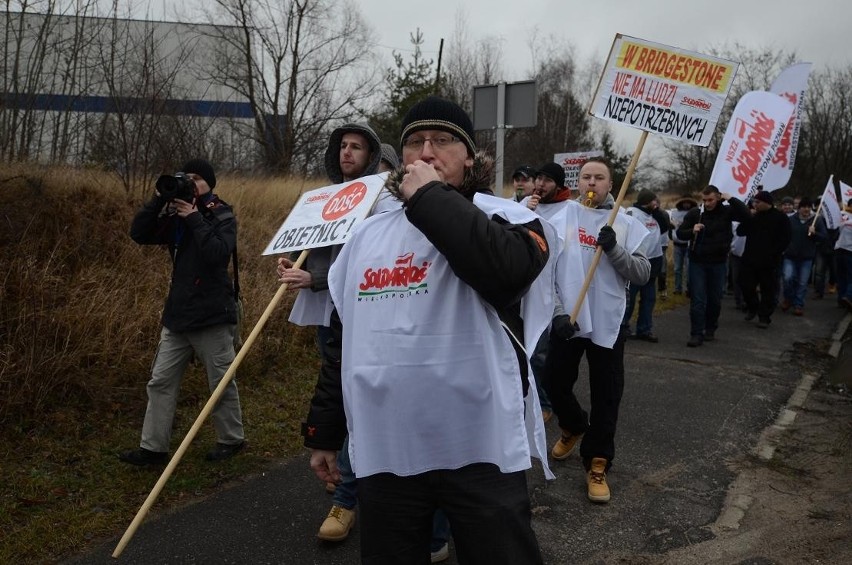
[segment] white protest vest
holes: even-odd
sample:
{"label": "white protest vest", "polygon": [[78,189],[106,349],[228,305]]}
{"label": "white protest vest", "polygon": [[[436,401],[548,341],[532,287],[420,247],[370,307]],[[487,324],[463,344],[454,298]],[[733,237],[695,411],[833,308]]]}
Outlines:
{"label": "white protest vest", "polygon": [[[300,289],[295,300],[289,316],[288,321],[297,325],[304,326],[320,325],[329,326],[333,304],[328,290],[315,291],[308,289]],[[371,211],[371,215],[382,213],[401,208],[402,202],[397,198],[385,187],[381,190]],[[334,251],[331,258],[333,262],[336,258]]]}
{"label": "white protest vest", "polygon": [[[548,221],[560,212],[570,200],[562,200],[564,201],[548,203],[539,202],[533,212]],[[524,207],[526,207],[530,197],[528,196],[521,200],[519,204]]]}
{"label": "white protest vest", "polygon": [[[556,280],[559,292],[567,313],[572,311],[580,294],[585,276],[591,266],[597,247],[596,236],[606,223],[612,210],[588,208],[572,201],[560,215],[552,219],[555,228],[564,235],[564,247],[557,264]],[[589,338],[597,345],[611,349],[617,338],[626,305],[625,288],[628,280],[614,269],[607,256],[603,253],[577,317],[580,332],[575,336]],[[630,254],[643,249],[650,234],[641,223],[620,209],[613,225],[618,243]]]}
{"label": "white protest vest", "polygon": [[638,208],[631,207],[626,210],[626,214],[635,218],[649,231],[649,239],[646,245],[649,253],[648,258],[650,259],[663,256],[663,239],[664,235],[660,231],[658,222],[653,216]]}
{"label": "white protest vest", "polygon": [[[399,209],[370,217],[356,229],[329,272],[330,290],[343,324],[342,382],[353,471],[359,478],[387,471],[404,477],[437,469],[455,469],[475,462],[495,463],[504,473],[529,469],[531,454],[540,454],[547,478],[553,478],[546,464],[546,448],[532,371],[526,405],[523,397],[517,356],[495,310],[453,273],[447,261]],[[530,221],[537,216],[510,201],[477,195],[476,205],[501,209],[509,221]],[[536,313],[542,307],[535,304],[521,307]],[[528,433],[526,418],[531,417],[532,439]],[[542,289],[551,286],[547,280],[541,281]]]}
{"label": "white protest vest", "polygon": [[330,318],[333,306],[328,290],[316,291],[304,288],[299,290],[288,318],[289,322],[302,326],[328,326],[330,323]]}

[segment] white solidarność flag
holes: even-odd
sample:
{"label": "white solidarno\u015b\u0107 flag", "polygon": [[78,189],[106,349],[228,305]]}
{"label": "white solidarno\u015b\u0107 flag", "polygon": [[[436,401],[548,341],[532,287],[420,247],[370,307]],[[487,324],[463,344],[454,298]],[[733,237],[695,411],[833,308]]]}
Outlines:
{"label": "white solidarno\u015b\u0107 flag", "polygon": [[808,82],[808,78],[812,65],[811,63],[797,63],[783,70],[772,84],[770,92],[785,98],[795,106],[795,110],[791,119],[787,125],[780,144],[770,162],[762,181],[765,190],[773,191],[786,185],[789,180],[793,170],[801,125],[801,116],[803,109],[803,102]]}
{"label": "white solidarno\u015b\u0107 flag", "polygon": [[840,181],[841,197],[841,202],[844,206],[848,205],[849,201],[852,200],[852,187]]}
{"label": "white solidarno\u015b\u0107 flag", "polygon": [[824,190],[821,200],[821,210],[828,229],[834,229],[839,227],[841,213],[841,209],[838,203],[833,183],[833,175],[831,175]]}
{"label": "white solidarno\u015b\u0107 flag", "polygon": [[731,117],[716,160],[709,184],[716,186],[721,192],[726,193],[746,202],[755,195],[772,158],[780,143],[786,127],[795,109],[794,105],[781,96],[766,91],[753,91],[745,94],[738,102]]}

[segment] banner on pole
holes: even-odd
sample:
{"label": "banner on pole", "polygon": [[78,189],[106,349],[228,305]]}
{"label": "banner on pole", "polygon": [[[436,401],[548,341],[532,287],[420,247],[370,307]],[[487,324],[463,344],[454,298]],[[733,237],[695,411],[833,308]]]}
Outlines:
{"label": "banner on pole", "polygon": [[572,190],[577,190],[579,182],[579,173],[582,166],[589,158],[596,157],[603,157],[603,151],[597,150],[582,152],[560,153],[554,154],[554,162],[562,166],[565,172],[565,186]]}
{"label": "banner on pole", "polygon": [[841,202],[843,206],[846,206],[852,198],[852,187],[840,181],[839,183],[841,192]]}
{"label": "banner on pole", "polygon": [[604,120],[620,123],[695,145],[705,147],[709,144],[738,67],[738,63],[694,52],[617,34],[588,112]]}
{"label": "banner on pole", "polygon": [[720,147],[710,180],[710,184],[731,195],[746,202],[755,195],[772,158],[781,141],[783,134],[795,108],[793,104],[780,96],[765,91],[753,91],[745,94],[738,102],[732,115]]}
{"label": "banner on pole", "polygon": [[820,207],[828,229],[834,229],[839,227],[840,223],[841,209],[837,199],[833,181],[833,175],[831,175],[828,181],[821,198]]}
{"label": "banner on pole", "polygon": [[785,98],[793,104],[795,108],[792,118],[787,125],[779,146],[770,162],[762,182],[765,190],[772,191],[783,187],[789,182],[794,166],[801,125],[801,116],[803,109],[803,102],[808,83],[808,77],[812,67],[812,63],[797,63],[783,70],[772,84],[770,92]]}
{"label": "banner on pole", "polygon": [[262,254],[268,255],[343,244],[352,232],[352,228],[366,218],[384,185],[388,173],[381,173],[338,184],[316,189],[303,194]]}

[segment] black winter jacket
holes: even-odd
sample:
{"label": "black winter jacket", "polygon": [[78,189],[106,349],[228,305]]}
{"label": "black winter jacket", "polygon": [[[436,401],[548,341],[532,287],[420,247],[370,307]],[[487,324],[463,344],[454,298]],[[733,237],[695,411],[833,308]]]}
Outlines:
{"label": "black winter jacket", "polygon": [[162,316],[162,325],[172,331],[181,332],[199,329],[222,323],[237,324],[237,316],[233,285],[227,270],[231,255],[236,245],[237,225],[232,208],[212,193],[199,206],[199,212],[191,214],[184,219],[174,214],[167,213],[167,202],[156,196],[139,210],[133,220],[130,235],[135,242],[145,245],[167,245],[173,262],[172,280]]}
{"label": "black winter jacket", "polygon": [[[685,217],[682,224],[677,230],[677,237],[684,241],[690,241],[689,259],[698,263],[721,263],[727,260],[733,236],[732,225],[733,221],[745,222],[751,217],[747,206],[741,201],[735,198],[729,198],[727,207],[720,201],[712,211],[706,209],[702,212],[701,207],[691,209]],[[697,222],[704,224],[704,228],[697,235],[692,231]]]}
{"label": "black winter jacket", "polygon": [[[494,164],[483,154],[477,154],[473,170],[460,190],[437,181],[425,185],[405,204],[406,216],[447,259],[455,275],[473,288],[496,309],[499,316],[522,344],[524,337],[519,307],[521,298],[544,267],[549,255],[542,225],[538,219],[524,225],[509,224],[499,218],[489,218],[471,202],[476,192],[490,192],[486,179],[490,176]],[[343,404],[341,380],[342,325],[335,309],[331,319],[331,339],[326,344],[328,356],[335,361],[323,363],[307,419],[302,428],[305,447],[329,450],[340,450],[347,431]],[[525,395],[528,387],[526,357],[515,343]],[[397,170],[388,179],[389,188],[395,195],[404,170]]]}
{"label": "black winter jacket", "polygon": [[771,208],[762,212],[758,212],[748,220],[741,223],[737,228],[737,235],[746,237],[742,260],[746,263],[761,268],[779,268],[783,258],[782,254],[789,244],[791,235],[789,219],[786,214],[775,208]]}

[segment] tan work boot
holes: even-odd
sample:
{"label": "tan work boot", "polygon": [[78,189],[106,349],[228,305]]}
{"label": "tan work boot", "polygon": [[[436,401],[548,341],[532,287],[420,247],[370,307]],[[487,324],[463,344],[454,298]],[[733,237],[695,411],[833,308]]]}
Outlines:
{"label": "tan work boot", "polygon": [[341,541],[345,539],[353,526],[355,521],[355,511],[347,509],[335,504],[331,509],[328,515],[322,524],[317,535],[318,538],[327,541]]}
{"label": "tan work boot", "polygon": [[556,460],[563,460],[569,457],[576,447],[583,435],[584,434],[572,434],[563,430],[560,440],[558,440],[552,449],[551,456]]}
{"label": "tan work boot", "polygon": [[605,503],[610,500],[610,490],[606,481],[606,470],[607,460],[603,458],[593,458],[587,475],[588,499],[594,502]]}

